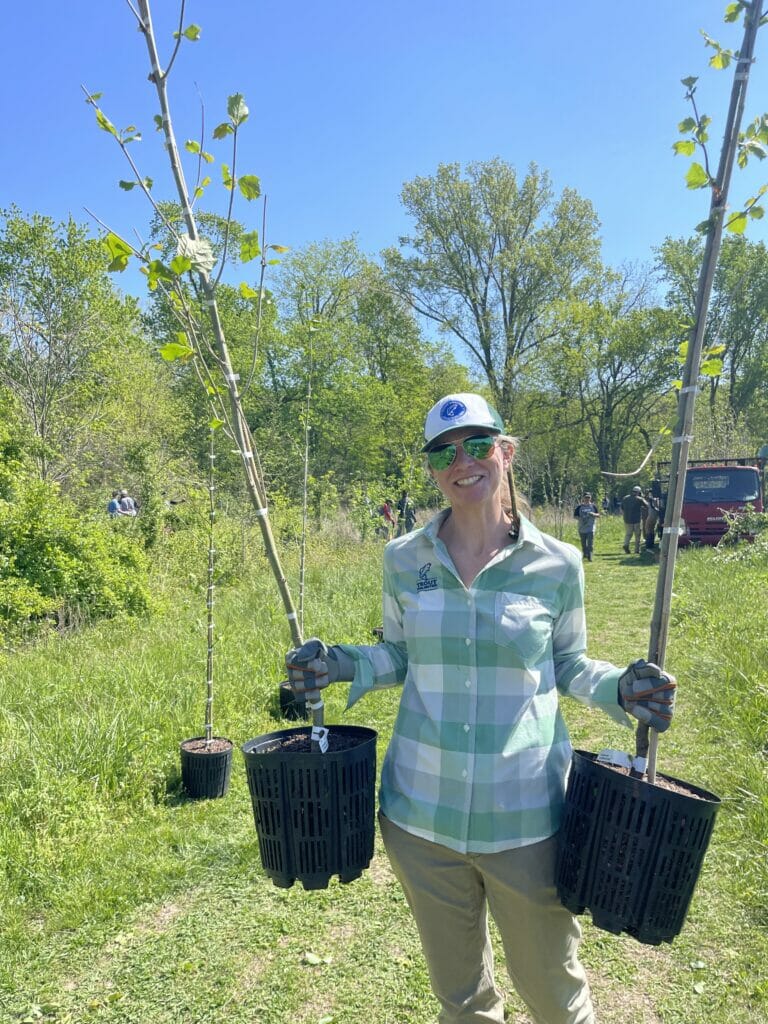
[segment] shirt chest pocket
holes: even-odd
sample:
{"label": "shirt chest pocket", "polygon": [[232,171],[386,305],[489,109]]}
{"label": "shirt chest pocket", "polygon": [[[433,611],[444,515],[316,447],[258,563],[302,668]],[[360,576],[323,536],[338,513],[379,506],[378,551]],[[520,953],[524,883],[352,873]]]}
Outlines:
{"label": "shirt chest pocket", "polygon": [[512,649],[527,663],[535,662],[546,655],[551,641],[553,622],[553,613],[551,608],[537,598],[508,592],[501,592],[496,595],[495,612],[495,640],[499,646]]}

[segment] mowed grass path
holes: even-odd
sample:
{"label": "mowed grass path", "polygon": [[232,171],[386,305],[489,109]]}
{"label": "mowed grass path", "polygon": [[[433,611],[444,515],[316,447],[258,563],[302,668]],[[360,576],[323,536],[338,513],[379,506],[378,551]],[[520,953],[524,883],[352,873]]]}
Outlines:
{"label": "mowed grass path", "polygon": [[[114,1022],[144,1024],[332,1024],[427,1024],[437,1017],[410,916],[378,842],[373,866],[357,882],[316,892],[277,889],[262,875],[241,756],[235,750],[231,791],[224,800],[195,803],[185,800],[178,787],[178,741],[199,731],[202,709],[202,596],[180,595],[149,623],[112,623],[4,660],[0,681],[0,768],[7,783],[0,796],[9,827],[0,833],[6,896],[0,945],[0,1021]],[[742,901],[733,869],[746,855],[765,856],[765,837],[755,835],[736,782],[725,778],[717,754],[730,739],[722,726],[708,733],[697,681],[685,682],[707,643],[689,645],[690,621],[682,619],[672,636],[668,666],[680,676],[680,718],[660,743],[659,769],[728,796],[684,931],[672,945],[649,947],[598,931],[586,920],[583,958],[590,972],[600,1024],[745,1024],[768,1019],[767,947],[759,892]],[[283,726],[274,703],[286,631],[262,562],[255,555],[241,583],[220,594],[217,721],[236,743]],[[595,561],[586,567],[590,655],[620,664],[645,653],[657,568],[651,556],[624,556],[617,522],[603,522],[597,539]],[[314,553],[321,566],[308,579],[307,626],[327,639],[366,642],[379,619],[379,548],[334,546]],[[344,713],[345,687],[337,687],[329,697],[327,720],[369,725],[379,731],[381,757],[396,707],[397,692],[378,694]],[[632,733],[569,701],[564,704],[576,747],[632,749]],[[529,1024],[529,1017],[510,988],[499,956],[498,977],[509,997],[509,1022]],[[569,523],[565,539],[577,539]]]}

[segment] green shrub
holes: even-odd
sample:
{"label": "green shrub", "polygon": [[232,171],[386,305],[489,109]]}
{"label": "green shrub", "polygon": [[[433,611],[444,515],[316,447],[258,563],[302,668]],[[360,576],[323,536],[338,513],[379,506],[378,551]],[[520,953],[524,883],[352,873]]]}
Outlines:
{"label": "green shrub", "polygon": [[29,623],[67,625],[76,620],[113,616],[123,611],[135,614],[148,610],[147,562],[140,545],[119,522],[84,517],[69,500],[61,496],[56,486],[38,481],[19,485],[9,500],[0,499],[0,630],[6,637],[15,635],[21,625]]}

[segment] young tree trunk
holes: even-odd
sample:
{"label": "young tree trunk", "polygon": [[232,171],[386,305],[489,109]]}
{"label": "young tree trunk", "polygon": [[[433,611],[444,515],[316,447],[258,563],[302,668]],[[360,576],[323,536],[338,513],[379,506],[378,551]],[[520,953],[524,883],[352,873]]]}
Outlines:
{"label": "young tree trunk", "polygon": [[[715,183],[712,187],[709,226],[697,290],[693,325],[691,329],[679,400],[678,417],[672,442],[672,460],[665,518],[661,547],[661,557],[652,619],[648,660],[663,667],[666,650],[675,562],[677,550],[689,447],[692,439],[695,402],[709,301],[722,238],[728,193],[757,35],[762,15],[762,0],[754,0],[745,14],[744,40],[737,60],[719,165]],[[658,733],[640,725],[637,731],[637,753],[642,756],[648,755],[648,779],[655,782]]]}
{"label": "young tree trunk", "polygon": [[[209,318],[219,365],[226,384],[234,438],[242,459],[248,493],[256,513],[268,560],[277,584],[284,607],[293,644],[300,645],[302,640],[297,614],[282,567],[269,518],[264,486],[258,469],[253,441],[243,412],[238,389],[238,379],[233,369],[216,301],[216,286],[208,272],[197,268],[196,273]],[[200,238],[192,208],[174,133],[167,91],[167,72],[161,69],[153,28],[149,0],[138,0],[139,27],[145,37],[151,68],[150,78],[156,89],[160,105],[165,144],[178,197],[189,237],[196,242]]]}

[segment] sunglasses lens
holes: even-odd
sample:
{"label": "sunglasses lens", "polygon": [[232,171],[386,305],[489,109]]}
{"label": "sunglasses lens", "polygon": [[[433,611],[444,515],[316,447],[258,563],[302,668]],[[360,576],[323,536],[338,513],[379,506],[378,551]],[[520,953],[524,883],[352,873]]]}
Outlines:
{"label": "sunglasses lens", "polygon": [[431,468],[440,471],[446,469],[451,465],[455,458],[457,449],[455,444],[447,444],[427,452],[427,459]]}
{"label": "sunglasses lens", "polygon": [[468,455],[477,460],[483,460],[488,458],[495,442],[495,438],[491,436],[479,436],[466,439],[461,444]]}

